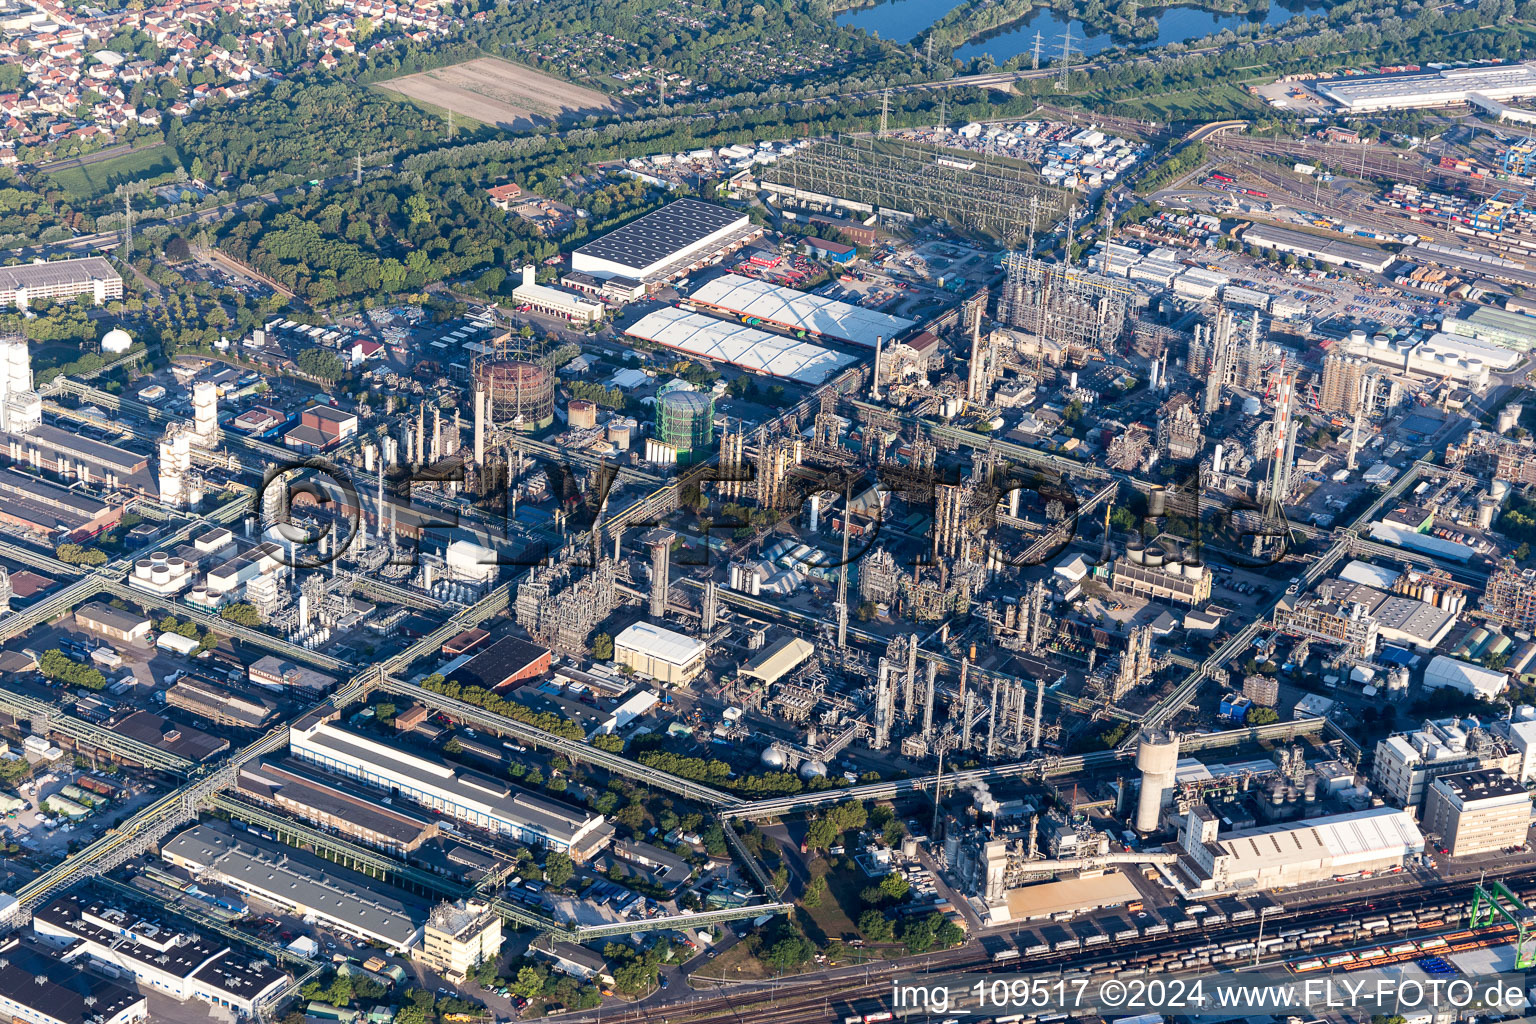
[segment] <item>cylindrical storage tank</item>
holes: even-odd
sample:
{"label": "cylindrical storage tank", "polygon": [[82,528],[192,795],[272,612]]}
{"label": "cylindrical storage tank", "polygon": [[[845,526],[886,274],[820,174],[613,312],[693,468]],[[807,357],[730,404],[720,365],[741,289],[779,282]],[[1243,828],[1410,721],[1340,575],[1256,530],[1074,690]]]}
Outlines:
{"label": "cylindrical storage tank", "polygon": [[658,397],[655,404],[656,414],[656,439],[677,451],[679,465],[687,465],[711,449],[713,442],[714,401],[712,395],[694,391],[671,391]]}
{"label": "cylindrical storage tank", "polygon": [[1127,557],[1134,563],[1140,564],[1145,562],[1145,551],[1143,543],[1138,539],[1132,539],[1127,545]]}
{"label": "cylindrical storage tank", "polygon": [[185,559],[178,556],[170,558],[167,562],[167,564],[173,574],[179,575],[187,571],[187,564]]}
{"label": "cylindrical storage tank", "polygon": [[1361,330],[1352,330],[1349,334],[1349,339],[1352,343],[1361,344],[1365,343],[1367,339],[1367,335],[1365,331]]}
{"label": "cylindrical storage tank", "polygon": [[1184,566],[1184,574],[1187,578],[1196,579],[1200,579],[1204,577],[1206,569],[1203,563],[1200,559],[1191,557],[1185,559]]}
{"label": "cylindrical storage tank", "polygon": [[533,431],[547,427],[554,420],[554,379],[542,366],[522,361],[487,361],[476,364],[473,383],[485,389],[487,415],[494,423],[512,425],[516,430]]}
{"label": "cylindrical storage tank", "polygon": [[1490,495],[1486,495],[1479,499],[1477,514],[1477,522],[1479,529],[1486,530],[1490,528],[1499,505]]}
{"label": "cylindrical storage tank", "polygon": [[1175,781],[1179,751],[1179,742],[1176,734],[1157,729],[1146,729],[1139,734],[1136,761],[1137,768],[1142,774],[1141,787],[1134,824],[1136,831],[1146,835],[1157,831],[1165,798]]}
{"label": "cylindrical storage tank", "polygon": [[568,404],[567,409],[569,426],[574,429],[593,429],[596,425],[597,406],[593,403],[585,400],[573,399]]}
{"label": "cylindrical storage tank", "polygon": [[606,432],[608,440],[621,450],[628,450],[632,442],[632,429],[629,423],[614,423],[609,425]]}
{"label": "cylindrical storage tank", "polygon": [[1148,494],[1147,502],[1149,516],[1160,517],[1166,515],[1166,488],[1161,485],[1153,485]]}
{"label": "cylindrical storage tank", "polygon": [[153,564],[150,559],[140,559],[135,562],[134,574],[136,578],[145,579],[149,578]]}
{"label": "cylindrical storage tank", "polygon": [[1509,482],[1504,480],[1495,479],[1490,486],[1490,496],[1496,500],[1502,502],[1508,495],[1510,488]]}
{"label": "cylindrical storage tank", "polygon": [[171,574],[168,566],[161,564],[157,564],[152,568],[150,578],[152,583],[157,584],[164,584],[169,582]]}
{"label": "cylindrical storage tank", "polygon": [[1503,407],[1499,412],[1496,425],[1497,432],[1501,434],[1505,433],[1517,426],[1523,412],[1523,405],[1519,403],[1510,403]]}
{"label": "cylindrical storage tank", "polygon": [[1184,572],[1184,565],[1180,560],[1174,559],[1167,561],[1164,565],[1165,571],[1169,574],[1175,576],[1183,576]]}
{"label": "cylindrical storage tank", "polygon": [[1166,559],[1166,552],[1161,546],[1153,546],[1145,550],[1144,555],[1144,563],[1149,566],[1158,567],[1162,566]]}

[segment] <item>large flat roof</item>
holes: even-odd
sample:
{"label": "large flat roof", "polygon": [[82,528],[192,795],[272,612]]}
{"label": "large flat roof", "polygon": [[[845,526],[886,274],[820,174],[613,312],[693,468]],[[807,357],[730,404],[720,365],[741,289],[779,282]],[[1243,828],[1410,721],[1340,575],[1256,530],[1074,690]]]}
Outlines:
{"label": "large flat roof", "polygon": [[638,622],[629,626],[614,638],[615,645],[641,651],[669,663],[681,666],[686,665],[701,653],[705,646],[703,642],[676,631],[647,622]]}
{"label": "large flat roof", "polygon": [[676,308],[669,307],[651,312],[626,330],[627,334],[713,361],[727,363],[756,372],[812,384],[821,383],[840,369],[856,361],[855,357],[805,342]]}
{"label": "large flat roof", "polygon": [[120,276],[107,259],[100,257],[86,257],[66,260],[0,267],[0,290],[12,290],[19,287],[34,288],[88,283],[97,280],[111,281],[120,280]]}
{"label": "large flat roof", "polygon": [[1371,862],[1386,854],[1420,852],[1424,849],[1424,839],[1411,815],[1405,810],[1383,807],[1304,821],[1242,830],[1216,844],[1235,858],[1234,876],[1248,870],[1271,869],[1282,864],[1323,862],[1336,869],[1347,869],[1350,864]]}
{"label": "large flat roof", "polygon": [[0,996],[35,1013],[42,1012],[64,1024],[87,1024],[94,1021],[111,1019],[144,999],[142,995],[119,984],[101,979],[84,971],[66,966],[50,952],[28,942],[4,948],[3,964],[0,968]]}
{"label": "large flat roof", "polygon": [[684,197],[578,248],[575,252],[586,258],[603,260],[639,271],[643,271],[724,229],[748,218],[740,211]]}
{"label": "large flat roof", "polygon": [[1428,105],[1460,101],[1475,93],[1497,99],[1536,94],[1536,73],[1529,64],[1503,64],[1426,70],[1421,72],[1355,76],[1314,83],[1313,90],[1346,107],[1354,108]]}
{"label": "large flat roof", "polygon": [[417,922],[425,919],[426,907],[412,907],[379,891],[382,885],[370,879],[368,886],[345,879],[335,871],[309,863],[308,856],[293,848],[234,834],[221,823],[198,824],[164,843],[163,852],[206,871],[210,869],[246,893],[272,893],[288,903],[324,913],[328,917],[362,933],[380,936],[399,946],[410,945],[420,928]]}
{"label": "large flat roof", "polygon": [[913,326],[916,321],[740,275],[728,274],[708,282],[692,293],[692,301],[743,316],[752,317],[793,330],[799,330],[873,349],[880,338],[890,342]]}
{"label": "large flat roof", "polygon": [[1335,264],[1351,264],[1379,271],[1385,269],[1396,258],[1393,253],[1273,225],[1255,223],[1243,233],[1243,240],[1250,244],[1275,247],[1308,254]]}
{"label": "large flat roof", "polygon": [[1004,896],[1008,909],[1009,920],[1019,921],[1045,918],[1057,913],[1071,913],[1111,906],[1120,906],[1140,898],[1139,891],[1124,873],[1113,872],[1097,876],[1067,878],[1006,890]]}
{"label": "large flat roof", "polygon": [[317,748],[334,760],[369,770],[379,775],[393,774],[429,792],[436,792],[463,806],[480,807],[510,823],[524,826],[567,844],[575,844],[602,816],[565,805],[507,783],[442,761],[431,760],[389,746],[357,733],[327,723],[301,732],[296,728],[291,733],[291,746],[297,741],[307,748]]}

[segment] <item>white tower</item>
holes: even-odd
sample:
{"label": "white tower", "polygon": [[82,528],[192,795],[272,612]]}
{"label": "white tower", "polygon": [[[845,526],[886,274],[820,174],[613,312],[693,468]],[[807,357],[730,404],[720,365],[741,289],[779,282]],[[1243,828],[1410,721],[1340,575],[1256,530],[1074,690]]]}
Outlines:
{"label": "white tower", "polygon": [[199,381],[194,384],[192,400],[194,420],[194,434],[193,438],[200,447],[211,448],[218,444],[218,423],[217,412],[218,394],[217,385],[210,381]]}
{"label": "white tower", "polygon": [[191,472],[191,437],[187,431],[173,427],[159,443],[159,485],[161,502],[168,507],[175,508],[183,507],[191,499],[188,485]]}
{"label": "white tower", "polygon": [[41,423],[41,398],[34,389],[27,342],[19,337],[0,340],[0,413],[4,429],[13,433],[28,433]]}

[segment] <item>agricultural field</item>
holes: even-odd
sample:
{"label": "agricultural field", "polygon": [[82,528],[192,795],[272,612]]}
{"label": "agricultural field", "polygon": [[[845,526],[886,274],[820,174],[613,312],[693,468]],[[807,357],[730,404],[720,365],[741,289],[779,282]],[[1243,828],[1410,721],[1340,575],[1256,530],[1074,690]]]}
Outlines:
{"label": "agricultural field", "polygon": [[397,93],[422,104],[504,129],[525,129],[544,123],[622,109],[620,103],[599,91],[579,86],[528,68],[493,58],[480,59],[406,76],[378,84],[378,88]]}

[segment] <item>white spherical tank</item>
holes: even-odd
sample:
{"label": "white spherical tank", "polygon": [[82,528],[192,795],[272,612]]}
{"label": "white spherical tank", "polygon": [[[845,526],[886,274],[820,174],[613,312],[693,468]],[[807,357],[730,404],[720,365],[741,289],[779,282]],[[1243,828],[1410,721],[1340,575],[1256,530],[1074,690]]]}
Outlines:
{"label": "white spherical tank", "polygon": [[106,354],[119,355],[127,352],[133,344],[133,339],[128,333],[120,328],[114,328],[106,333],[102,338],[100,343],[101,351]]}
{"label": "white spherical tank", "polygon": [[783,750],[777,746],[770,746],[763,751],[760,757],[761,762],[765,767],[775,770],[782,770],[786,765],[787,759]]}
{"label": "white spherical tank", "polygon": [[799,775],[805,779],[825,777],[828,771],[827,766],[822,760],[811,759],[802,762],[799,768]]}

